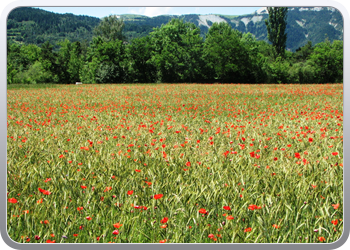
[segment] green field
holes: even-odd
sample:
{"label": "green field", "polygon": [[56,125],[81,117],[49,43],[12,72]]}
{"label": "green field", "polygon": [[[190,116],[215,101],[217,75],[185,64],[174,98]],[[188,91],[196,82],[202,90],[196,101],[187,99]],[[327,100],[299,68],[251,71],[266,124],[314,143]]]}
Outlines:
{"label": "green field", "polygon": [[40,85],[24,88],[20,86],[7,88],[7,222],[8,234],[14,241],[24,243],[93,243],[256,243],[327,243],[337,241],[343,232],[343,84],[303,85],[176,84],[142,85],[102,85]]}

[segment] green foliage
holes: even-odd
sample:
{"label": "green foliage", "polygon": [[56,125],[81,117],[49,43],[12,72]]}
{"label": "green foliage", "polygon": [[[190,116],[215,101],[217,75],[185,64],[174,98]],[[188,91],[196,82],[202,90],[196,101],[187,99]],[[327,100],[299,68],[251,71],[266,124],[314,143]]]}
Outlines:
{"label": "green foliage", "polygon": [[157,28],[150,34],[152,43],[152,56],[150,61],[157,69],[157,81],[162,82],[191,82],[195,81],[201,77],[201,66],[203,65],[203,61],[201,57],[201,51],[203,42],[200,36],[200,31],[193,23],[186,23],[182,20],[176,19],[172,19],[168,24],[164,25],[160,28]]}
{"label": "green foliage", "polygon": [[13,78],[12,83],[21,83],[30,84],[45,83],[52,82],[52,76],[49,72],[44,70],[42,64],[38,61],[37,60],[34,64],[30,65],[28,69],[17,73]]}
{"label": "green foliage", "polygon": [[226,23],[214,23],[208,31],[204,42],[201,34],[200,29],[193,24],[177,19],[173,19],[167,24],[155,29],[150,35],[135,39],[128,43],[119,39],[111,40],[97,35],[89,45],[86,40],[81,42],[72,42],[67,39],[58,43],[58,49],[47,40],[39,47],[33,44],[24,45],[8,42],[7,51],[7,84],[20,83],[73,83],[80,81],[87,83],[107,83],[138,82],[143,83],[166,82],[206,82],[249,83],[318,83],[343,82],[343,42],[337,40],[332,42],[328,40],[313,46],[311,40],[295,52],[285,51],[284,57],[274,57],[274,46],[264,41],[260,41],[251,33],[242,33],[233,29]]}
{"label": "green foliage", "polygon": [[251,44],[253,43],[252,38],[244,37],[242,42],[242,33],[232,29],[228,24],[222,22],[219,24],[215,23],[209,30],[204,45],[203,52],[203,56],[210,69],[215,72],[214,78],[223,82],[253,82],[256,80],[251,70],[254,66],[250,53],[254,53],[254,49],[249,51],[249,39]]}
{"label": "green foliage", "polygon": [[155,65],[151,63],[152,53],[152,48],[153,44],[150,36],[139,38],[134,39],[126,48],[128,72],[127,78],[127,82],[133,82],[150,83],[156,81],[156,75],[157,69]]}
{"label": "green foliage", "polygon": [[124,71],[125,47],[121,40],[113,40],[107,41],[99,36],[93,38],[93,41],[87,53],[87,58],[81,76],[83,82],[92,83],[119,83],[124,81],[125,72]]}
{"label": "green foliage", "polygon": [[332,43],[327,40],[325,42],[317,44],[314,49],[314,53],[310,55],[310,60],[314,64],[316,68],[317,82],[327,83],[338,82],[343,82],[343,41],[335,41]]}
{"label": "green foliage", "polygon": [[99,24],[93,31],[94,35],[96,36],[100,36],[107,41],[118,40],[116,39],[123,40],[124,40],[123,32],[124,24],[123,20],[119,18],[115,15],[109,15],[111,16],[104,17]]}
{"label": "green foliage", "polygon": [[286,46],[287,37],[286,30],[287,20],[286,22],[288,9],[287,7],[267,7],[269,14],[268,20],[264,20],[267,28],[267,33],[269,41],[271,42],[276,51],[276,57],[281,56],[283,59],[284,55]]}

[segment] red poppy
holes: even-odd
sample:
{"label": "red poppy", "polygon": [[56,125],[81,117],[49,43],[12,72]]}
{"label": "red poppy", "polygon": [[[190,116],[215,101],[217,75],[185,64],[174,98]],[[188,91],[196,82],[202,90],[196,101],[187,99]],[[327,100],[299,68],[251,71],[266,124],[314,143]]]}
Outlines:
{"label": "red poppy", "polygon": [[43,190],[45,189],[38,188],[38,190],[42,193],[46,195],[50,195],[52,193],[47,190]]}
{"label": "red poppy", "polygon": [[47,243],[55,243],[57,241],[53,240],[50,240],[50,239],[45,242]]}
{"label": "red poppy", "polygon": [[154,199],[159,199],[163,197],[163,194],[156,194],[155,196],[154,194]]}
{"label": "red poppy", "polygon": [[116,223],[112,225],[114,226],[114,227],[118,229],[124,224]]}
{"label": "red poppy", "polygon": [[228,220],[233,220],[234,218],[234,217],[230,215],[225,218]]}
{"label": "red poppy", "polygon": [[245,229],[244,228],[244,232],[249,232],[253,230],[251,229],[253,228],[249,227]]}
{"label": "red poppy", "polygon": [[86,186],[81,185],[82,190],[83,189],[86,189],[88,187]]}
{"label": "red poppy", "polygon": [[9,198],[8,201],[8,202],[16,204],[14,203],[17,203],[17,199],[13,198]]}
{"label": "red poppy", "polygon": [[136,169],[135,171],[137,172],[141,172],[141,170]]}
{"label": "red poppy", "polygon": [[223,209],[227,210],[231,210],[232,209],[228,206],[223,206]]}
{"label": "red poppy", "polygon": [[47,183],[49,181],[51,181],[51,178],[47,178],[44,182]]}
{"label": "red poppy", "polygon": [[209,233],[208,238],[213,239],[214,238],[214,234],[210,234]]}
{"label": "red poppy", "polygon": [[111,233],[114,235],[118,235],[119,233],[119,231],[117,230],[115,230]]}
{"label": "red poppy", "polygon": [[255,205],[249,205],[248,208],[249,210],[253,210],[257,209],[257,206]]}
{"label": "red poppy", "polygon": [[168,240],[165,239],[164,240],[160,240],[159,243],[164,243]]}
{"label": "red poppy", "polygon": [[162,224],[163,222],[163,224],[168,222],[168,217],[164,217],[161,221]]}
{"label": "red poppy", "polygon": [[83,210],[83,207],[77,207],[78,212],[79,211]]}
{"label": "red poppy", "polygon": [[276,224],[273,224],[272,227],[276,228],[276,229],[281,227]]}
{"label": "red poppy", "polygon": [[295,153],[295,158],[301,159],[299,158],[301,158],[300,153]]}
{"label": "red poppy", "polygon": [[337,152],[332,152],[332,155],[336,156],[336,155],[340,154]]}
{"label": "red poppy", "polygon": [[337,225],[338,223],[338,219],[334,220],[331,221],[332,224]]}
{"label": "red poppy", "polygon": [[207,213],[206,209],[202,208],[198,211],[200,212],[198,213],[205,214]]}
{"label": "red poppy", "polygon": [[90,216],[87,216],[86,218],[89,222],[92,218]]}
{"label": "red poppy", "polygon": [[325,241],[325,238],[321,236],[317,238],[319,239],[318,240],[321,242]]}
{"label": "red poppy", "polygon": [[190,167],[191,165],[190,161],[189,163],[188,161],[186,164],[187,167]]}
{"label": "red poppy", "polygon": [[334,209],[338,209],[340,204],[339,203],[337,204],[332,204],[332,205]]}
{"label": "red poppy", "polygon": [[79,235],[77,234],[73,234],[74,237],[77,237]]}
{"label": "red poppy", "polygon": [[129,195],[132,195],[134,191],[132,190],[131,190],[127,191],[128,196]]}

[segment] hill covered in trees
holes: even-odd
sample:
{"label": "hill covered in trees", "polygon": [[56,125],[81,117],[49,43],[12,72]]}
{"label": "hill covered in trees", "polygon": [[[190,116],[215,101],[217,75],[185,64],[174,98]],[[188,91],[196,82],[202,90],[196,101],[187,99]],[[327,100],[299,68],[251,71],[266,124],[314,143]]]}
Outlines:
{"label": "hill covered in trees", "polygon": [[[100,23],[101,19],[88,16],[81,16],[70,14],[58,14],[35,8],[25,7],[21,7],[13,10],[9,15],[7,23],[7,33],[9,41],[21,44],[34,44],[39,46],[48,40],[58,50],[57,42],[67,39],[72,42],[78,41],[87,43],[92,41],[93,33],[93,29]],[[269,14],[264,8],[256,12],[248,15],[233,16],[217,14],[203,15],[192,14],[179,16],[163,15],[154,17],[150,17],[139,15],[123,15],[119,16],[124,20],[125,25],[124,30],[124,35],[127,41],[131,42],[132,39],[146,36],[156,27],[160,27],[175,18],[181,19],[186,22],[190,22],[196,25],[200,30],[200,36],[204,38],[210,27],[215,23],[224,22],[228,24],[234,29],[244,33],[249,32],[255,36],[257,40],[267,41],[267,33],[265,22]],[[320,8],[288,8],[287,23],[286,34],[287,32],[287,50],[294,51],[305,45],[310,41],[314,44],[323,42],[327,36],[329,41],[339,40],[343,40],[343,20],[340,12],[333,8],[328,8],[324,7]]]}

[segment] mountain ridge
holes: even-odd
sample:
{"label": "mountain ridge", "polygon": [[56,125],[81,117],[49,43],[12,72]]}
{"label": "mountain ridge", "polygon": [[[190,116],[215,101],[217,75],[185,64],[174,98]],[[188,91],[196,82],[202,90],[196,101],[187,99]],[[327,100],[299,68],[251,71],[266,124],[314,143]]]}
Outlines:
{"label": "mountain ridge", "polygon": [[[33,43],[39,45],[48,40],[52,43],[55,43],[66,38],[72,41],[84,40],[91,41],[93,28],[97,26],[101,19],[84,15],[64,14],[59,14],[35,8],[24,7],[13,10],[8,17],[7,28],[8,40],[24,44]],[[266,6],[250,14],[240,15],[230,15],[212,14],[200,15],[196,14],[174,15],[162,15],[153,17],[131,14],[122,14],[117,16],[123,19],[125,24],[124,32],[129,42],[134,38],[148,35],[155,27],[159,27],[174,18],[180,18],[187,22],[191,22],[200,28],[202,37],[203,37],[214,22],[226,22],[230,24],[232,28],[236,29],[243,33],[249,32],[255,36],[257,40],[262,40],[267,41],[267,33],[265,21],[268,17],[268,12]],[[337,40],[343,40],[343,20],[340,12],[332,7],[289,7],[287,17],[287,26],[286,30],[287,36],[287,50],[294,51],[305,45],[309,40],[314,44],[324,41],[327,37],[330,41]]]}

